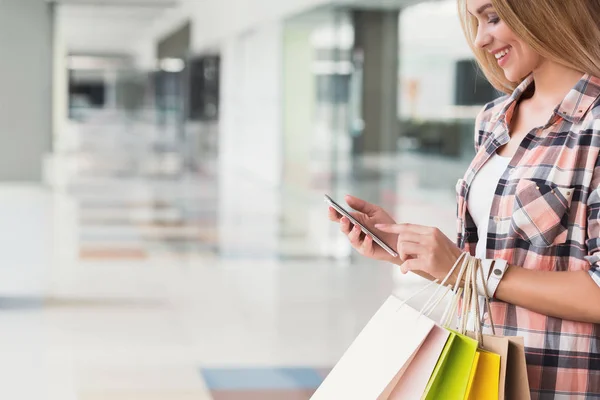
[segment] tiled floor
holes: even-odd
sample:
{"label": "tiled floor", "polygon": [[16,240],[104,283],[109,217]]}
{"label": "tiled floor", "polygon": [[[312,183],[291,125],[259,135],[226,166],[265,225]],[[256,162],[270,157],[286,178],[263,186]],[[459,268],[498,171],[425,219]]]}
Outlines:
{"label": "tiled floor", "polygon": [[[322,195],[326,183],[307,188],[285,187],[281,191],[266,190],[250,180],[227,176],[216,176],[148,173],[113,161],[103,163],[102,151],[87,143],[85,169],[79,161],[74,162],[75,170],[52,189],[35,186],[0,186],[0,220],[4,221],[0,239],[4,251],[0,274],[0,399],[120,400],[232,400],[307,399],[373,313],[391,292],[405,297],[424,283],[418,278],[400,275],[394,266],[366,261],[353,254],[336,227],[327,221]],[[401,220],[437,225],[452,236],[455,210],[453,188],[461,163],[405,156],[392,161],[384,159],[365,160],[364,169],[379,170],[374,180],[338,179],[332,194],[353,193],[384,205]],[[433,162],[441,163],[447,176],[433,176],[426,171]],[[136,157],[154,157],[142,151]]]}
{"label": "tiled floor", "polygon": [[326,375],[323,371],[312,368],[264,368],[257,368],[203,369],[202,375],[215,400],[277,399],[306,399],[310,397],[322,382]]}

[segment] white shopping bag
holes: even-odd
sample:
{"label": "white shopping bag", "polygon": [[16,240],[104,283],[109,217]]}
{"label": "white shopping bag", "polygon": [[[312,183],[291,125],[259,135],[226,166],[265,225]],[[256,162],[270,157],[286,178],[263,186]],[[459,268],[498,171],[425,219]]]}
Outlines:
{"label": "white shopping bag", "polygon": [[368,323],[339,361],[322,384],[311,398],[311,400],[336,400],[347,399],[374,400],[387,397],[400,378],[402,371],[406,368],[429,334],[435,326],[435,322],[395,297],[390,296]]}

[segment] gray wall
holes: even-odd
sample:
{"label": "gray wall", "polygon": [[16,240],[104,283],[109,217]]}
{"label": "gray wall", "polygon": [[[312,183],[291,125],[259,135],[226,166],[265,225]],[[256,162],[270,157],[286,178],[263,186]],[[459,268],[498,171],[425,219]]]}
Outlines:
{"label": "gray wall", "polygon": [[52,62],[53,6],[42,0],[0,0],[0,181],[41,181],[43,156],[51,150],[52,126]]}
{"label": "gray wall", "polygon": [[398,61],[399,39],[398,31],[399,25],[399,10],[354,10],[353,17],[355,32],[355,49],[361,50],[364,55],[364,59],[362,111],[365,128],[355,151],[360,154],[365,153],[395,152],[398,133],[397,103],[399,59]]}

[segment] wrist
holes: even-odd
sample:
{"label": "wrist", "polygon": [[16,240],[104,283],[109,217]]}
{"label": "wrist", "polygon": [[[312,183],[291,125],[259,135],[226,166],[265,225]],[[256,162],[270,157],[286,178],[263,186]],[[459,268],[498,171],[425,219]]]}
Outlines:
{"label": "wrist", "polygon": [[481,272],[477,274],[477,290],[480,296],[487,296],[490,298],[494,298],[501,281],[503,278],[508,267],[507,261],[502,259],[485,259],[481,261]]}

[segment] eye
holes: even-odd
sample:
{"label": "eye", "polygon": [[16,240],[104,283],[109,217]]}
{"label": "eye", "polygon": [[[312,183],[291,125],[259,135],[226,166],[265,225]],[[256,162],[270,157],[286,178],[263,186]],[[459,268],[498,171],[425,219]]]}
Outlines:
{"label": "eye", "polygon": [[500,18],[496,15],[492,15],[488,17],[488,23],[495,25],[500,22]]}

